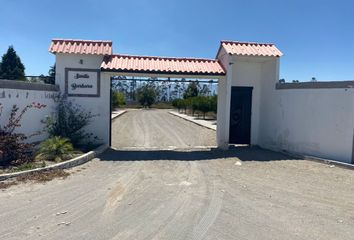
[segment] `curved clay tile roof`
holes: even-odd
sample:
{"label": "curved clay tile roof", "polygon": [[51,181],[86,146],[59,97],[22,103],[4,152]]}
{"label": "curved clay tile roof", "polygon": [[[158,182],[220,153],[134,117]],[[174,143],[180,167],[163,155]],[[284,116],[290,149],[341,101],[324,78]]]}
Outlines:
{"label": "curved clay tile roof", "polygon": [[228,41],[223,40],[221,43],[220,47],[224,48],[228,54],[234,55],[249,56],[258,56],[275,57],[279,57],[283,55],[276,47],[274,44],[270,43],[264,43],[246,42]]}
{"label": "curved clay tile roof", "polygon": [[94,40],[90,40],[68,39],[52,39],[52,40],[51,44],[49,48],[49,52],[54,53],[59,53],[80,54],[84,54],[105,55],[111,55],[112,53],[112,41]]}
{"label": "curved clay tile roof", "polygon": [[150,56],[117,55],[105,56],[100,68],[104,71],[133,72],[148,73],[167,73],[180,74],[203,75],[225,75],[225,71],[219,63],[218,60],[212,59],[190,58],[161,57]]}

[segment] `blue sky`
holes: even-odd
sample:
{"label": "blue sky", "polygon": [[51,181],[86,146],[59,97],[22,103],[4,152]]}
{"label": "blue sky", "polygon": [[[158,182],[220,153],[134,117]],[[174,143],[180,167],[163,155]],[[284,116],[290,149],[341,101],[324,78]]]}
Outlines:
{"label": "blue sky", "polygon": [[82,0],[63,0],[59,1],[39,0],[0,0],[0,55],[4,53],[9,45],[13,45],[26,67],[26,75],[46,74],[50,65],[54,63],[54,56],[47,51],[51,38],[72,38],[113,40],[114,53],[120,53],[167,56],[203,57],[214,58],[221,40],[272,42],[285,54],[281,59],[280,77],[289,81],[295,79],[306,81],[314,77],[320,80],[354,80],[354,2],[349,0],[323,1],[297,0],[216,0],[212,1],[202,0],[115,0],[104,1]]}

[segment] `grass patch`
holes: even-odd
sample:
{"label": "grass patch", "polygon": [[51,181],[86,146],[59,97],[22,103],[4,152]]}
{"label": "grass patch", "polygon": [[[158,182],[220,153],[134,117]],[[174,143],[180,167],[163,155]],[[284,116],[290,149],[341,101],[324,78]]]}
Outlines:
{"label": "grass patch", "polygon": [[15,167],[11,168],[9,172],[16,172],[30,170],[38,168],[45,167],[46,165],[47,164],[43,161],[44,162],[38,162],[28,163]]}
{"label": "grass patch", "polygon": [[[173,109],[172,103],[168,102],[158,102],[153,104],[152,104],[150,108],[161,109]],[[134,109],[140,109],[144,107],[138,103],[134,102],[131,102],[124,106],[123,107],[123,108]]]}
{"label": "grass patch", "polygon": [[160,102],[152,104],[151,108],[162,109],[173,109],[173,107],[171,103],[167,102]]}

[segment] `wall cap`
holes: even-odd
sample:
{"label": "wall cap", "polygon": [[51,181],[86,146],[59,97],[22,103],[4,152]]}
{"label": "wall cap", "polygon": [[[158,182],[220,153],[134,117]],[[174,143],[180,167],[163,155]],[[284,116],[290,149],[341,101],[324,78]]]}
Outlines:
{"label": "wall cap", "polygon": [[327,82],[309,82],[289,83],[276,83],[276,88],[277,90],[290,89],[324,89],[343,88],[354,88],[354,81],[329,81]]}
{"label": "wall cap", "polygon": [[27,90],[46,91],[53,91],[58,92],[59,90],[59,86],[57,85],[48,84],[34,83],[24,81],[12,80],[6,80],[0,79],[0,90],[1,88],[6,89],[12,89]]}

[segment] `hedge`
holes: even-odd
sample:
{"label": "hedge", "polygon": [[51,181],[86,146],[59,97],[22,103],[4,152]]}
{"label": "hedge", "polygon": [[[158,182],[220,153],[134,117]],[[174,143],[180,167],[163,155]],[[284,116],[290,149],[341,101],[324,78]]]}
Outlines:
{"label": "hedge", "polygon": [[217,95],[213,95],[215,96],[198,96],[185,99],[175,99],[172,103],[173,106],[178,109],[179,113],[182,109],[186,112],[187,109],[191,109],[193,116],[196,111],[203,112],[203,116],[204,120],[205,118],[206,113],[211,112],[217,113]]}

